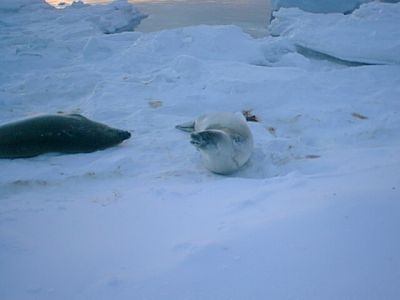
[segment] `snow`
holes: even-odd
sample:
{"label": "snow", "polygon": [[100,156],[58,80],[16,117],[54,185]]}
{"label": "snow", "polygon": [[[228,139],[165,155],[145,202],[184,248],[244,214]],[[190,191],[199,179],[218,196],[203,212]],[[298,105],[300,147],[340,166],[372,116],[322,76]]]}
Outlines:
{"label": "snow", "polygon": [[[374,2],[367,5],[363,5],[351,15],[335,14],[316,14],[304,12],[297,8],[282,9],[274,13],[274,19],[270,27],[271,34],[278,35],[286,37],[296,45],[348,61],[376,64],[398,64],[400,61],[400,21],[399,17],[400,13],[400,5]],[[370,30],[365,30],[365,28],[370,28]]]}
{"label": "snow", "polygon": [[370,2],[373,0],[272,0],[271,5],[273,10],[278,10],[281,8],[297,7],[304,11],[312,12],[317,13],[334,13],[332,12],[341,13],[348,13],[359,7],[363,3]]}
{"label": "snow", "polygon": [[[367,3],[351,14],[313,14],[294,9],[280,9],[272,25],[273,32],[279,36],[254,39],[235,26],[195,26],[150,33],[128,31],[144,17],[132,6],[122,2],[105,6],[89,6],[77,4],[59,11],[38,1],[2,1],[0,5],[0,124],[42,113],[68,112],[81,114],[114,127],[130,130],[134,136],[119,146],[95,153],[70,155],[49,154],[28,159],[0,160],[0,299],[357,299],[397,299],[400,295],[400,243],[398,230],[400,223],[400,102],[400,65],[397,57],[400,4]],[[260,121],[248,123],[254,136],[255,150],[248,164],[241,170],[229,176],[216,175],[206,170],[187,133],[176,130],[175,126],[208,112],[251,110]],[[376,38],[367,38],[374,31]]]}

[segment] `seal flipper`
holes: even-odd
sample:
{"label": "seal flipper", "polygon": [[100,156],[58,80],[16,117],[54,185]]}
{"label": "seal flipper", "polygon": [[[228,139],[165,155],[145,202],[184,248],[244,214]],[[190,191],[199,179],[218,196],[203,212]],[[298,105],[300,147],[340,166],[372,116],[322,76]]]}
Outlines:
{"label": "seal flipper", "polygon": [[194,121],[188,121],[190,122],[186,122],[175,126],[175,128],[176,128],[183,131],[188,132],[192,132],[194,131],[195,123]]}

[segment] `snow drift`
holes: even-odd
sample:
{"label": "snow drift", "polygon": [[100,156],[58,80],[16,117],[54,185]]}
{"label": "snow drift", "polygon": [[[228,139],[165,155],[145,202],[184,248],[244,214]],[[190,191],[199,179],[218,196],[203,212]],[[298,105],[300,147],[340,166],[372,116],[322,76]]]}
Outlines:
{"label": "snow drift", "polygon": [[400,22],[398,17],[400,14],[400,4],[395,5],[375,2],[365,5],[363,5],[351,15],[333,14],[315,14],[304,12],[296,8],[282,9],[274,13],[275,18],[270,25],[271,34],[286,37],[296,45],[304,48],[309,49],[348,61],[375,64],[398,64],[400,60],[398,53],[400,53]]}

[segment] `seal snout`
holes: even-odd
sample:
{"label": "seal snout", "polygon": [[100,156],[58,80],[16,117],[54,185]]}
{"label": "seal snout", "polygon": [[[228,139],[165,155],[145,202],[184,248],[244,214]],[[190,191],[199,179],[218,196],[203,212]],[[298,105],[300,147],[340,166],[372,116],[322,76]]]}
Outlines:
{"label": "seal snout", "polygon": [[191,134],[191,139],[190,143],[196,147],[201,148],[203,148],[211,145],[215,145],[217,144],[218,136],[219,136],[217,132],[213,131],[205,130],[207,131],[195,132]]}
{"label": "seal snout", "polygon": [[197,133],[193,133],[189,136],[191,137],[190,143],[196,147],[200,147],[205,145],[206,143],[206,142],[203,138],[201,134]]}
{"label": "seal snout", "polygon": [[131,137],[131,133],[127,131],[120,131],[118,134],[121,140],[125,140],[130,138]]}
{"label": "seal snout", "polygon": [[189,136],[191,137],[190,143],[194,145],[196,145],[200,144],[200,139],[198,134],[197,133],[193,133]]}

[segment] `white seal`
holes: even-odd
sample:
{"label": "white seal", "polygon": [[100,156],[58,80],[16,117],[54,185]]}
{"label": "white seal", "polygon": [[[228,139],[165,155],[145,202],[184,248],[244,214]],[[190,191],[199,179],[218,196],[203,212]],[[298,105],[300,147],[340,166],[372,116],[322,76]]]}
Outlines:
{"label": "white seal", "polygon": [[226,112],[219,112],[200,116],[194,121],[181,124],[176,126],[178,129],[191,132],[191,143],[198,149],[202,156],[206,168],[213,172],[220,174],[229,174],[241,168],[250,158],[253,148],[253,141],[252,134],[243,116],[234,113]]}

